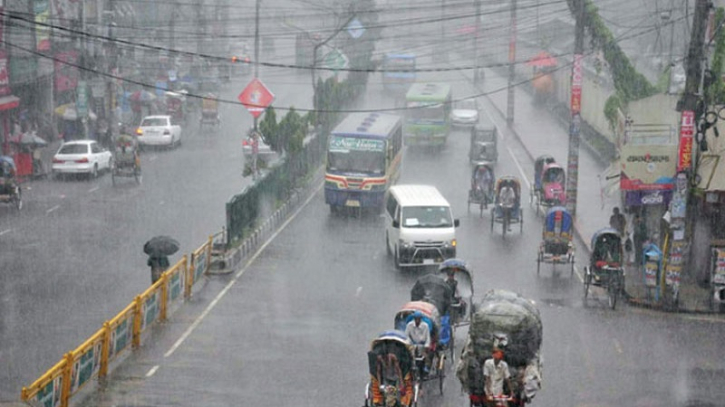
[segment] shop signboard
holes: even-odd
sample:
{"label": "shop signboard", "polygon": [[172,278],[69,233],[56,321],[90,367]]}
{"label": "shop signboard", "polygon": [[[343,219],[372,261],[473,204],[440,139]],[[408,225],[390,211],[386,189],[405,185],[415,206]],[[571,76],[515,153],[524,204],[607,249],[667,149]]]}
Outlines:
{"label": "shop signboard", "polygon": [[88,95],[86,83],[85,81],[79,81],[77,88],[76,109],[77,113],[80,118],[85,118],[88,114]]}
{"label": "shop signboard", "polygon": [[712,279],[712,284],[725,285],[725,249],[715,248],[717,249],[713,249],[715,252],[714,267]]}
{"label": "shop signboard", "polygon": [[33,6],[35,17],[35,26],[36,48],[39,51],[46,51],[50,50],[50,29],[49,25],[50,13],[50,7],[49,0],[35,0]]}
{"label": "shop signboard", "polygon": [[645,285],[648,287],[656,287],[658,282],[658,277],[659,263],[656,261],[649,261],[645,263],[644,272]]}
{"label": "shop signboard", "polygon": [[55,90],[59,92],[73,90],[77,87],[79,74],[76,65],[78,61],[78,51],[63,51],[55,54]]}
{"label": "shop signboard", "polygon": [[0,96],[6,96],[11,94],[11,90],[9,84],[8,60],[6,50],[0,50]]}
{"label": "shop signboard", "polygon": [[620,163],[621,167],[620,189],[624,191],[636,191],[669,190],[673,189],[673,177],[676,171],[678,152],[676,145],[643,145],[629,144],[622,147]]}

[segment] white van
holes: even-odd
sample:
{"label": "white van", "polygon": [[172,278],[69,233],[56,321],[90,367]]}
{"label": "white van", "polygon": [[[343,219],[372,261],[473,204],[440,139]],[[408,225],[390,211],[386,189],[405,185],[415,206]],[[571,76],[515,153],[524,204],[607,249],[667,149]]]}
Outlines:
{"label": "white van", "polygon": [[393,256],[396,268],[411,266],[434,265],[456,256],[456,247],[455,228],[459,226],[459,220],[453,218],[452,211],[448,202],[435,187],[424,185],[397,185],[391,187],[386,202],[385,214],[386,220],[386,244],[388,254]]}

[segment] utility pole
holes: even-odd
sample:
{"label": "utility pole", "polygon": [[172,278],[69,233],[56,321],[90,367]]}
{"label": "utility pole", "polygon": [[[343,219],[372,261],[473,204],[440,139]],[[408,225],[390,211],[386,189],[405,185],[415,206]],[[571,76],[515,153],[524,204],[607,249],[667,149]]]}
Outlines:
{"label": "utility pole", "polygon": [[448,54],[446,41],[445,36],[445,0],[441,0],[440,35],[439,49],[439,53],[441,60],[447,62],[448,60]]}
{"label": "utility pole", "polygon": [[[107,33],[109,40],[105,48],[105,53],[106,67],[107,71],[113,75],[117,75],[117,60],[115,36],[116,34],[115,9],[115,0],[108,0],[106,3],[106,8],[103,13],[105,21],[104,22],[107,28]],[[106,141],[110,143],[109,148],[115,142],[115,138],[119,133],[118,122],[120,118],[116,118],[116,96],[114,80],[110,77],[106,77],[107,118],[111,137]]]}
{"label": "utility pole", "polygon": [[480,79],[479,74],[480,67],[479,66],[479,59],[478,55],[479,39],[481,27],[480,16],[481,18],[481,0],[474,0],[475,6],[475,12],[476,20],[475,25],[474,48],[473,52],[474,60],[474,84],[478,84]]}
{"label": "utility pole", "polygon": [[582,66],[584,47],[584,24],[585,0],[577,0],[577,7],[575,30],[575,39],[571,81],[571,93],[570,106],[571,118],[569,130],[569,145],[567,171],[567,184],[566,188],[567,208],[574,218],[576,216],[578,183],[578,177],[581,117],[580,118],[583,75]]}
{"label": "utility pole", "polygon": [[[261,0],[256,0],[255,11],[255,38],[254,61],[254,77],[258,79],[259,73],[259,59],[260,47],[259,24],[260,12]],[[258,129],[258,118],[254,116],[254,122],[253,126],[255,133]]]}
{"label": "utility pole", "polygon": [[696,0],[690,42],[686,62],[686,80],[684,92],[676,107],[681,114],[678,151],[677,172],[675,176],[675,186],[670,204],[670,220],[669,220],[671,244],[667,251],[668,261],[665,272],[667,277],[665,283],[673,286],[673,293],[677,293],[682,267],[688,262],[689,254],[688,239],[687,235],[692,225],[688,225],[693,217],[693,211],[688,211],[688,201],[690,193],[690,182],[694,177],[693,140],[695,132],[695,123],[701,118],[695,117],[698,105],[702,100],[701,86],[703,71],[705,35],[710,4],[709,0]]}
{"label": "utility pole", "polygon": [[506,120],[508,125],[511,126],[514,121],[515,89],[514,90],[515,72],[516,44],[516,20],[517,0],[511,0],[510,17],[510,33],[509,56],[508,55],[509,63],[508,90],[507,95],[507,113]]}

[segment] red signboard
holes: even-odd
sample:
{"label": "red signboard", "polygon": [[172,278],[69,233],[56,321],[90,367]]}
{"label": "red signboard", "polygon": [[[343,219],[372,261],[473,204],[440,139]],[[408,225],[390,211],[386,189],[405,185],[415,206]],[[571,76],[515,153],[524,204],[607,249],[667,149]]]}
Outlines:
{"label": "red signboard", "polygon": [[78,77],[78,68],[76,67],[78,59],[78,51],[66,51],[56,53],[55,58],[55,89],[60,92],[64,91],[73,90],[77,87]]}
{"label": "red signboard", "polygon": [[0,96],[5,96],[10,95],[11,91],[9,84],[8,65],[8,61],[6,52],[4,50],[0,50]]}
{"label": "red signboard", "polygon": [[238,99],[247,109],[251,113],[253,117],[258,118],[263,113],[265,109],[271,105],[275,97],[273,93],[257,78],[254,78],[239,95]]}
{"label": "red signboard", "polygon": [[677,171],[685,171],[690,169],[692,164],[692,152],[694,129],[694,111],[682,111],[680,130],[680,139],[679,146]]}
{"label": "red signboard", "polygon": [[572,115],[580,113],[581,109],[581,101],[583,76],[582,67],[582,63],[583,55],[577,53],[574,57],[572,71],[571,94],[571,111]]}

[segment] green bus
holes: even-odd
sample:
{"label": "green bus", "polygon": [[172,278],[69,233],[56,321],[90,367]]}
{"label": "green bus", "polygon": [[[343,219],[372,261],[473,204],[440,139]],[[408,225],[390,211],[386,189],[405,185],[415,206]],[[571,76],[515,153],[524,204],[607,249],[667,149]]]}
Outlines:
{"label": "green bus", "polygon": [[451,128],[450,116],[452,96],[451,85],[442,83],[413,83],[406,95],[406,119],[404,127],[404,139],[406,145],[415,146],[441,146],[445,144]]}

